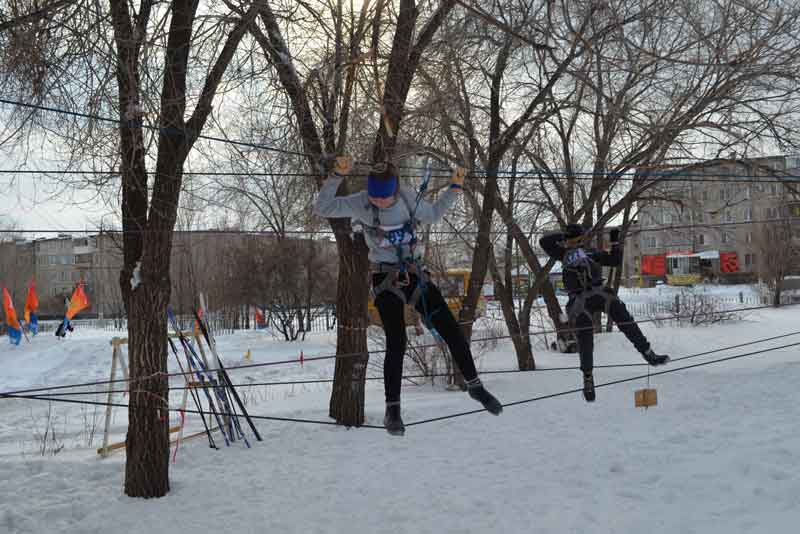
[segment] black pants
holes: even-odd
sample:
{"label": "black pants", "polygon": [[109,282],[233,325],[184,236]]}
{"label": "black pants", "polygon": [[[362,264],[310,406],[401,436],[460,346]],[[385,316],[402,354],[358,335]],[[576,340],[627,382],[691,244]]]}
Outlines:
{"label": "black pants", "polygon": [[640,353],[645,354],[650,348],[650,344],[627,310],[625,304],[608,288],[604,288],[603,295],[594,295],[585,300],[585,309],[587,313],[580,313],[580,310],[572,310],[576,302],[575,298],[571,297],[567,304],[568,313],[571,317],[573,311],[577,313],[574,326],[580,355],[581,369],[585,372],[591,371],[593,367],[593,325],[590,314],[599,311],[606,311],[606,299],[610,299],[610,304],[608,310],[609,315],[619,328]]}
{"label": "black pants", "polygon": [[[403,363],[407,341],[404,309],[405,305],[399,296],[390,291],[384,291],[375,298],[375,305],[379,313],[386,336],[386,350],[384,364],[384,379],[386,402],[399,402],[403,369]],[[438,288],[429,281],[426,285],[425,300],[431,323],[447,345],[456,364],[467,382],[478,377],[469,345],[466,340],[459,325],[447,305]],[[408,299],[416,286],[417,282],[416,276],[412,274],[409,286],[399,288]],[[372,278],[373,286],[380,284],[389,273],[375,273]],[[422,297],[416,305],[417,312],[424,314]]]}

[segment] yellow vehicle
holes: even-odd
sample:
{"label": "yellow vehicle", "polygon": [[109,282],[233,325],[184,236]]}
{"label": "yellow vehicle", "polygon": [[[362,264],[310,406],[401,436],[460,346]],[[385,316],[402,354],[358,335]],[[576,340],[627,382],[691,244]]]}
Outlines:
{"label": "yellow vehicle", "polygon": [[690,286],[698,284],[702,281],[702,276],[699,274],[666,274],[668,284],[674,286]]}
{"label": "yellow vehicle", "polygon": [[[438,286],[452,313],[457,318],[468,290],[471,271],[467,269],[451,269],[443,273],[431,273],[432,280]],[[382,326],[378,311],[374,304],[374,300],[371,296],[368,303],[368,312],[371,325]],[[408,306],[405,306],[406,325],[419,325],[421,318],[417,312]],[[486,309],[486,300],[482,294],[478,302],[476,317],[484,316]]]}

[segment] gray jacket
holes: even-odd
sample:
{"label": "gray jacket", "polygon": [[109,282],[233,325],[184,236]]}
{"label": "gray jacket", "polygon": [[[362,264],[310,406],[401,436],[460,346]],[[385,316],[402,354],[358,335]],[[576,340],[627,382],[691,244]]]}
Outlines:
{"label": "gray jacket", "polygon": [[[369,261],[376,263],[398,263],[398,251],[404,260],[411,258],[411,251],[408,243],[412,236],[402,228],[410,219],[416,203],[416,192],[404,187],[400,188],[400,198],[388,209],[377,208],[369,202],[367,192],[363,191],[347,196],[335,196],[343,178],[332,173],[324,183],[318,195],[313,211],[318,216],[330,218],[351,218],[351,222],[363,224],[366,243],[369,249]],[[439,221],[455,202],[459,193],[448,187],[433,204],[421,199],[415,214],[416,222],[423,224],[429,224]],[[413,253],[417,258],[421,256],[421,248],[418,244]]]}

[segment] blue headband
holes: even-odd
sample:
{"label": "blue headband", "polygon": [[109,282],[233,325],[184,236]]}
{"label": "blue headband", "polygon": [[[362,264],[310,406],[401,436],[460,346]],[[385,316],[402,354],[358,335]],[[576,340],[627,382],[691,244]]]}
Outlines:
{"label": "blue headband", "polygon": [[370,197],[381,198],[387,198],[391,197],[396,193],[398,186],[398,181],[396,177],[392,177],[386,178],[369,175],[367,185],[368,194]]}

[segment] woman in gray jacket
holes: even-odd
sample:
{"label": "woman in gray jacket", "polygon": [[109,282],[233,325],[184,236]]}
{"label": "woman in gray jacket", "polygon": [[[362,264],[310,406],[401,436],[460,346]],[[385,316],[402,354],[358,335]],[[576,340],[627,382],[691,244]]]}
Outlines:
{"label": "woman in gray jacket", "polygon": [[416,193],[400,186],[396,168],[390,164],[368,176],[367,190],[339,198],[336,193],[343,179],[352,169],[352,159],[346,155],[336,158],[333,172],[323,184],[314,207],[314,214],[330,218],[349,218],[363,225],[372,274],[372,290],[386,336],[386,351],[384,365],[386,409],[384,424],[390,434],[401,435],[405,432],[400,410],[400,396],[403,361],[407,342],[404,309],[405,304],[412,306],[423,315],[427,323],[445,342],[466,381],[468,394],[494,415],[502,413],[502,404],[485,389],[478,377],[469,345],[439,290],[429,279],[426,273],[417,273],[415,267],[420,256],[416,246],[414,224],[429,224],[439,221],[452,206],[463,186],[465,171],[459,168],[454,173],[450,187],[433,203],[417,199]]}

